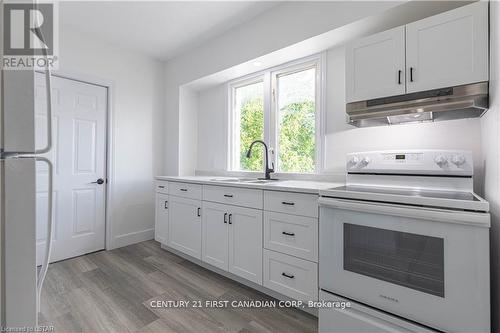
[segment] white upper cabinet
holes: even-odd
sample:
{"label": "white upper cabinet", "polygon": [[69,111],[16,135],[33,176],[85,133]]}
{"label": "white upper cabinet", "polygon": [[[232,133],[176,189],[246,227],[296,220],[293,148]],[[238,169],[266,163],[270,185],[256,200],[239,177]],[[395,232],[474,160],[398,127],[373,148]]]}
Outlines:
{"label": "white upper cabinet", "polygon": [[407,38],[406,43],[407,80],[407,92],[414,92],[478,82],[488,81],[488,3],[483,1],[465,6],[406,25]]}
{"label": "white upper cabinet", "polygon": [[385,96],[405,94],[405,27],[403,26],[376,34],[368,37],[356,40],[346,46],[346,99],[348,103],[351,102],[365,100]]}
{"label": "white upper cabinet", "polygon": [[346,99],[347,103],[461,85],[484,81],[488,81],[488,3],[480,1],[400,27],[353,41],[346,48]]}

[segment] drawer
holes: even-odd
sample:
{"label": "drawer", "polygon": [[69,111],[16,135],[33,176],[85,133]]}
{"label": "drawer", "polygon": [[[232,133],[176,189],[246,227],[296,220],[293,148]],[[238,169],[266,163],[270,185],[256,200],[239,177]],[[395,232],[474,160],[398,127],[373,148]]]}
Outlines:
{"label": "drawer", "polygon": [[391,333],[395,332],[408,333],[434,333],[438,332],[431,329],[389,314],[379,310],[359,304],[355,302],[324,291],[320,291],[319,296],[321,301],[336,302],[343,303],[346,308],[336,307],[323,307],[319,309],[319,333],[357,333],[361,332],[384,333]]}
{"label": "drawer", "polygon": [[290,214],[314,217],[318,217],[318,196],[311,194],[303,194],[286,192],[270,191],[264,191],[264,210],[270,211],[286,213]]}
{"label": "drawer", "polygon": [[314,301],[318,299],[318,265],[312,262],[287,255],[264,249],[263,259],[264,263],[264,286],[275,291],[292,298],[305,301],[312,300]]}
{"label": "drawer", "polygon": [[219,186],[203,185],[203,200],[221,203],[241,206],[259,209],[263,209],[263,192],[262,190],[231,187]]}
{"label": "drawer", "polygon": [[168,181],[161,180],[157,180],[155,183],[155,190],[157,193],[168,194]]}
{"label": "drawer", "polygon": [[202,185],[198,184],[185,183],[179,182],[169,182],[169,194],[171,195],[193,199],[201,200],[202,194]]}
{"label": "drawer", "polygon": [[282,213],[270,212],[264,212],[264,248],[295,256],[305,259],[318,262],[318,219],[310,217],[296,216]]}

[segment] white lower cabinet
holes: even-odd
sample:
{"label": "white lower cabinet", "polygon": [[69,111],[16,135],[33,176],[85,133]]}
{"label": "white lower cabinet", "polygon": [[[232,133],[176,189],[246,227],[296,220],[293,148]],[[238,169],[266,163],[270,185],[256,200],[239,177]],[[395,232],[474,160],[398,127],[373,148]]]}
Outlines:
{"label": "white lower cabinet", "polygon": [[155,226],[155,240],[166,245],[168,237],[168,202],[169,198],[167,194],[160,193],[156,193]]}
{"label": "white lower cabinet", "polygon": [[319,196],[312,194],[296,193],[277,191],[266,191],[264,193],[264,210],[295,215],[315,217],[316,219],[318,216],[318,200]]}
{"label": "white lower cabinet", "polygon": [[294,299],[307,301],[318,299],[318,218],[317,195],[198,184],[172,181],[158,181],[156,187],[156,206],[155,239],[171,248],[226,272],[260,285]]}
{"label": "white lower cabinet", "polygon": [[264,247],[268,249],[316,262],[318,261],[318,218],[313,218],[266,211],[264,214]]}
{"label": "white lower cabinet", "polygon": [[202,235],[202,261],[256,283],[262,284],[262,210],[240,207],[209,202],[203,202]]}
{"label": "white lower cabinet", "polygon": [[227,205],[208,202],[203,201],[202,207],[203,205],[202,222],[202,261],[224,270],[228,271],[228,221]]}
{"label": "white lower cabinet", "polygon": [[385,312],[380,311],[343,298],[339,296],[321,290],[319,295],[320,301],[337,302],[341,302],[345,305],[349,304],[349,307],[322,307],[319,310],[319,333],[358,333],[362,332],[379,333],[431,333],[435,331],[391,315]]}
{"label": "white lower cabinet", "polygon": [[231,207],[228,217],[229,231],[229,272],[249,280],[258,284],[262,284],[262,271],[263,231],[263,219],[261,210],[239,207]]}
{"label": "white lower cabinet", "polygon": [[305,301],[316,301],[318,298],[318,267],[316,263],[301,259],[288,255],[264,249],[263,262],[264,260],[264,286],[292,298]]}
{"label": "white lower cabinet", "polygon": [[168,246],[198,259],[201,259],[201,201],[199,200],[180,197],[169,195],[169,205],[168,203],[169,219]]}

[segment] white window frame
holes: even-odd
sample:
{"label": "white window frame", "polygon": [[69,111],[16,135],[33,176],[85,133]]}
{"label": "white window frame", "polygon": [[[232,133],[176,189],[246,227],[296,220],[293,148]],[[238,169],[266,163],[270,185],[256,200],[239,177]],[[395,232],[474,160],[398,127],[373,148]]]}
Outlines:
{"label": "white window frame", "polygon": [[[325,90],[326,52],[293,61],[240,78],[228,82],[226,91],[227,93],[226,127],[227,131],[226,136],[226,159],[227,163],[226,167],[226,171],[256,172],[255,171],[239,170],[239,154],[234,153],[239,150],[239,137],[235,134],[240,132],[236,128],[239,124],[239,120],[234,113],[235,107],[235,89],[257,82],[263,82],[264,124],[264,140],[269,148],[269,160],[270,168],[274,163],[276,171],[278,167],[278,125],[276,92],[277,84],[277,77],[280,76],[309,69],[314,67],[316,68],[315,105],[316,139],[315,137],[316,152],[315,169],[313,173],[306,174],[320,174],[325,171],[324,164],[325,118],[324,114],[325,98]],[[285,174],[292,175],[297,173],[287,173]]]}
{"label": "white window frame", "polygon": [[268,113],[265,106],[269,104],[269,98],[266,87],[269,85],[268,78],[262,71],[261,73],[255,74],[232,81],[228,85],[227,93],[228,92],[227,120],[227,144],[228,150],[226,151],[227,157],[227,171],[235,171],[252,172],[247,170],[240,170],[239,154],[235,153],[237,150],[239,153],[240,143],[239,133],[240,117],[235,115],[235,89],[259,82],[263,82],[263,94],[264,116],[264,136],[263,140],[267,142],[269,136],[266,116]]}

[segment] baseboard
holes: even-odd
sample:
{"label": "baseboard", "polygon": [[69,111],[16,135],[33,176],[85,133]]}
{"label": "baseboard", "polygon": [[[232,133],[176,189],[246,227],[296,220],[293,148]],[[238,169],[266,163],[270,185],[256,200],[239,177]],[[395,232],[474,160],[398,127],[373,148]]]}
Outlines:
{"label": "baseboard", "polygon": [[[244,285],[274,298],[281,301],[293,301],[293,299],[289,297],[267,288],[263,286],[247,280],[231,273],[206,263],[198,259],[192,257],[183,253],[164,244],[161,244],[161,248],[165,250],[173,253],[202,267],[212,271]],[[309,308],[296,308],[303,311],[316,317],[318,317],[318,310],[313,308]]]}
{"label": "baseboard", "polygon": [[152,239],[154,238],[154,228],[148,229],[140,231],[128,233],[126,234],[115,236],[112,243],[112,248],[117,248],[133,244]]}

